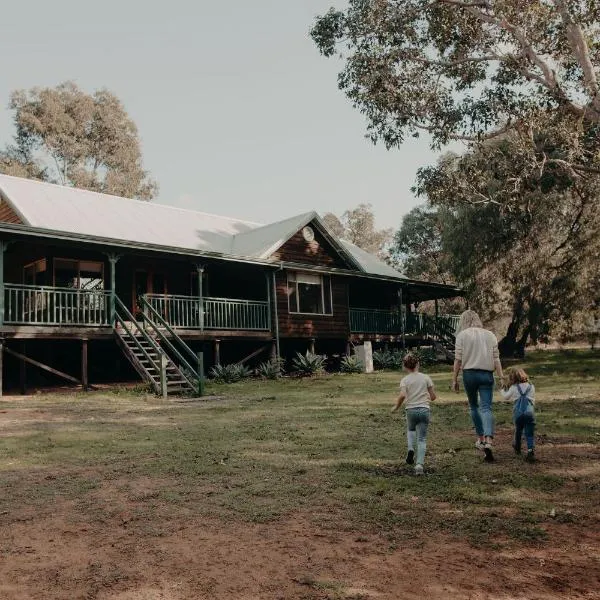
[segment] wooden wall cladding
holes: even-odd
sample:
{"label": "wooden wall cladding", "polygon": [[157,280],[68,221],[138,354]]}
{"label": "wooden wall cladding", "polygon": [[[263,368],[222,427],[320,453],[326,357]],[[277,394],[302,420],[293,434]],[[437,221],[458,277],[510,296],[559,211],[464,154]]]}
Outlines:
{"label": "wooden wall cladding", "polygon": [[346,278],[331,276],[332,297],[332,306],[333,314],[327,315],[290,313],[288,301],[287,272],[279,271],[276,277],[277,304],[280,337],[297,338],[348,339],[349,331],[348,287]]}
{"label": "wooden wall cladding", "polygon": [[10,223],[17,224],[23,224],[21,219],[8,203],[1,199],[0,200],[0,222]]}
{"label": "wooden wall cladding", "polygon": [[280,261],[335,267],[348,268],[348,266],[341,258],[334,249],[320,232],[314,229],[315,239],[311,242],[307,242],[300,231],[293,236],[276,252],[270,257]]}

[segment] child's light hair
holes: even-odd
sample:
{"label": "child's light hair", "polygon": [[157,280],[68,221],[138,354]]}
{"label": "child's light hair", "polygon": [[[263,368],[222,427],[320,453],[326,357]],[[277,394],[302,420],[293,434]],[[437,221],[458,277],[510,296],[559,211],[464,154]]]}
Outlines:
{"label": "child's light hair", "polygon": [[529,377],[523,369],[517,368],[509,369],[508,375],[510,384],[513,385],[522,383],[526,383],[529,381]]}
{"label": "child's light hair", "polygon": [[419,364],[419,359],[416,355],[411,353],[407,353],[404,357],[403,359],[403,363],[404,367],[410,370],[414,370]]}

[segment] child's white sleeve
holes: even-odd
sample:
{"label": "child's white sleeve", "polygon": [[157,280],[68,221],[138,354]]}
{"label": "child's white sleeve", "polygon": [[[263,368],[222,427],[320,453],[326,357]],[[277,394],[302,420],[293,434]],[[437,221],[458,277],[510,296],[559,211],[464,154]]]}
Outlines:
{"label": "child's white sleeve", "polygon": [[434,388],[434,384],[432,380],[429,376],[426,376],[426,381],[428,389],[429,388]]}
{"label": "child's white sleeve", "polygon": [[535,387],[532,383],[531,385],[531,389],[528,396],[531,401],[532,404],[535,404]]}
{"label": "child's white sleeve", "polygon": [[513,396],[513,394],[515,390],[514,386],[512,386],[506,390],[500,390],[504,400],[511,400]]}

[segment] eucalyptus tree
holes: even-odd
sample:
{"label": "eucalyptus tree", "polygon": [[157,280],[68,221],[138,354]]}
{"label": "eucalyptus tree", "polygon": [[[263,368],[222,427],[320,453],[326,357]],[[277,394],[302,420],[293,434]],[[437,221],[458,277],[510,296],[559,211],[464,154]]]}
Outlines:
{"label": "eucalyptus tree", "polygon": [[117,97],[107,90],[100,90],[88,95],[72,82],[66,82],[54,88],[36,88],[16,91],[11,95],[9,108],[14,111],[15,134],[13,143],[0,153],[0,171],[10,174],[40,179],[126,197],[149,200],[156,194],[157,186],[142,167],[141,146],[136,126]]}

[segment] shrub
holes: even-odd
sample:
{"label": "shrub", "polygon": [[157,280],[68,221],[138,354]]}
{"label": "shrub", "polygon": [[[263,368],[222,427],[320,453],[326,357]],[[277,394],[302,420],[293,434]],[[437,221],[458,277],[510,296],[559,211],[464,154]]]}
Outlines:
{"label": "shrub", "polygon": [[420,365],[423,367],[431,366],[437,362],[437,357],[436,352],[434,348],[426,348],[422,349],[415,349],[410,352],[418,357]]}
{"label": "shrub", "polygon": [[326,360],[326,356],[311,353],[308,351],[304,355],[299,352],[296,353],[296,357],[292,361],[293,367],[299,374],[309,376],[323,372],[324,370]]}
{"label": "shrub", "polygon": [[361,373],[363,370],[363,363],[359,360],[357,356],[344,356],[341,360],[340,366],[340,370],[345,373]]}
{"label": "shrub", "polygon": [[377,351],[373,353],[373,361],[375,369],[383,369],[400,370],[402,367],[402,361],[406,351],[396,350],[391,351],[387,350],[382,351]]}
{"label": "shrub", "polygon": [[279,358],[276,358],[262,363],[257,367],[256,371],[256,375],[263,378],[268,379],[276,379],[280,377],[283,373],[285,361]]}
{"label": "shrub", "polygon": [[216,381],[222,383],[233,383],[248,377],[252,374],[251,370],[246,366],[239,364],[231,364],[227,365],[217,365],[210,370],[210,376]]}

